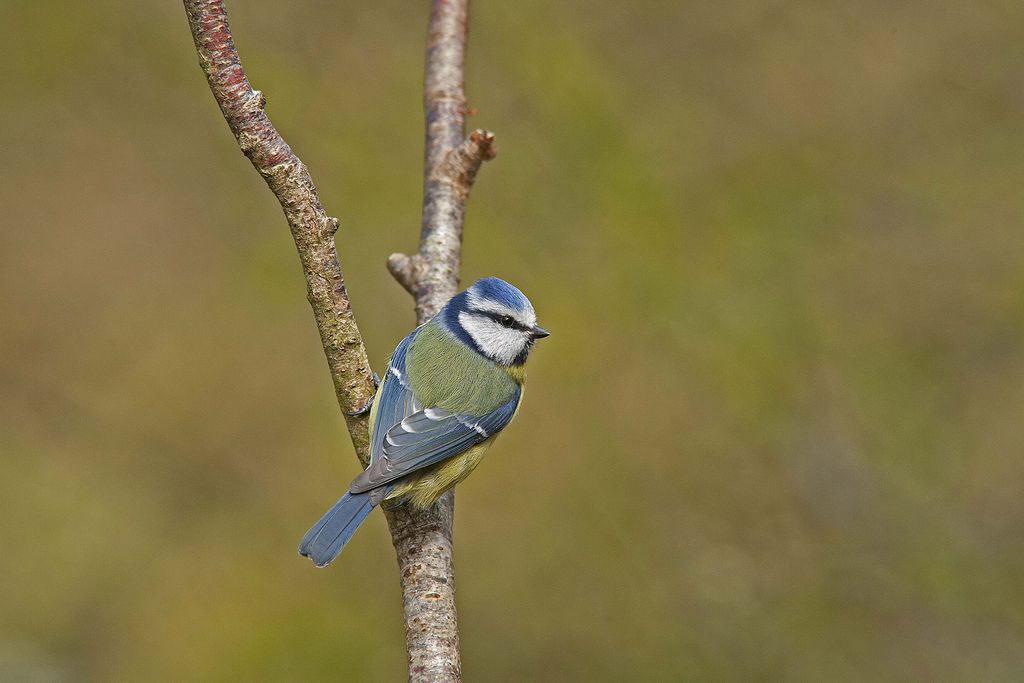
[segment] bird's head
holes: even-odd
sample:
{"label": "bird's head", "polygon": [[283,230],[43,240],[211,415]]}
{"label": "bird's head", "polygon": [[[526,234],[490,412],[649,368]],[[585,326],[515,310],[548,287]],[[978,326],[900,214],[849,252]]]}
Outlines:
{"label": "bird's head", "polygon": [[487,277],[477,281],[473,285],[450,300],[438,316],[442,322],[455,337],[495,363],[511,366],[523,365],[536,340],[550,335],[545,329],[537,325],[536,314],[530,301],[515,287],[497,277]]}

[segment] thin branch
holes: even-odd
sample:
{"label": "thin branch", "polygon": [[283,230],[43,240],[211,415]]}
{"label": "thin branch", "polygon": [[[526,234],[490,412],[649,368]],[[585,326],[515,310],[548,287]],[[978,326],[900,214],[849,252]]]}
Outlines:
{"label": "thin branch", "polygon": [[[415,297],[418,323],[430,319],[458,289],[462,233],[466,201],[481,163],[496,156],[493,134],[479,129],[465,139],[464,60],[468,21],[468,0],[434,0],[428,32],[425,84],[425,156],[423,212],[419,253],[412,256],[393,254],[388,260],[388,268],[400,284]],[[452,552],[453,491],[448,493],[429,511],[422,512],[409,508],[386,509],[399,564],[403,593],[410,681],[461,681],[461,673]]]}
{"label": "thin branch", "polygon": [[419,255],[415,254],[411,257],[402,253],[395,253],[390,255],[387,261],[387,268],[394,277],[411,295],[416,296],[416,285],[417,277],[416,273],[419,267],[418,263],[420,259]]}
{"label": "thin branch", "polygon": [[[307,285],[307,295],[313,311],[334,384],[337,399],[343,413],[356,410],[367,402],[375,391],[368,358],[352,311],[334,241],[339,222],[324,211],[309,172],[272,125],[264,110],[266,99],[261,92],[252,88],[243,69],[229,29],[226,11],[222,0],[183,0],[202,69],[217,102],[242,151],[264,179],[281,204],[299,254]],[[346,416],[345,420],[358,456],[365,465],[368,455],[367,420],[365,416]]]}
{"label": "thin branch", "polygon": [[[267,182],[284,209],[306,276],[308,293],[335,386],[338,401],[344,413],[363,406],[374,390],[364,346],[351,310],[334,241],[338,221],[325,214],[308,171],[273,127],[264,111],[265,97],[249,85],[232,41],[222,0],[184,0],[200,63],[223,114],[243,151]],[[423,217],[418,255],[392,254],[387,268],[415,298],[417,319],[421,324],[433,316],[458,289],[462,227],[467,197],[481,163],[495,156],[494,136],[480,129],[464,139],[466,104],[462,83],[469,0],[434,0],[429,27],[425,84],[426,137]],[[403,594],[410,681],[461,681],[452,551],[453,493],[447,493],[429,512],[403,507],[385,509],[397,555]],[[369,442],[365,417],[345,416],[358,455],[365,465]]]}
{"label": "thin branch", "polygon": [[469,137],[447,155],[446,162],[447,177],[452,181],[455,194],[463,203],[463,209],[471,187],[475,181],[476,175],[483,161],[495,158],[497,151],[494,134],[481,128],[472,132]]}
{"label": "thin branch", "polygon": [[[437,185],[450,184],[452,192],[464,205],[479,168],[483,161],[492,159],[496,156],[497,150],[493,133],[478,128],[456,148],[448,154],[441,169],[443,173],[434,178]],[[396,252],[389,257],[387,267],[396,280],[413,296],[417,296],[418,269],[422,268],[423,257],[418,253],[411,256]]]}
{"label": "thin branch", "polygon": [[389,260],[389,270],[404,287],[415,295],[417,319],[421,323],[433,316],[458,289],[462,230],[468,195],[482,161],[494,158],[496,151],[494,136],[485,130],[477,130],[465,138],[465,118],[468,110],[464,92],[464,62],[468,20],[468,0],[434,0],[429,26],[424,98],[425,118],[425,154],[423,211],[419,255],[411,257],[396,253]]}

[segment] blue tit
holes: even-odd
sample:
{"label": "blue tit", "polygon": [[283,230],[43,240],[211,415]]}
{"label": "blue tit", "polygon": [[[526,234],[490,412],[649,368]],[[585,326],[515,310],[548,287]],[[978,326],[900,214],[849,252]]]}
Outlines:
{"label": "blue tit", "polygon": [[538,325],[532,304],[517,288],[498,278],[488,276],[454,297],[432,318],[402,340],[393,353],[370,407],[370,464],[353,482],[338,502],[304,535],[298,551],[322,568],[336,558],[374,506],[386,501],[426,508],[473,471],[491,444],[518,412],[526,376],[524,365],[535,341],[550,334]]}

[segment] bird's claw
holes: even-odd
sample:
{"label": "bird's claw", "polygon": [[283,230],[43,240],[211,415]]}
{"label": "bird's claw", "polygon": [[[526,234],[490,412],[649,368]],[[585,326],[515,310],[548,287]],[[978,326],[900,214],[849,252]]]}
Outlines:
{"label": "bird's claw", "polygon": [[380,385],[380,380],[378,374],[374,372],[372,375],[375,389],[374,393],[362,407],[354,411],[345,411],[346,415],[353,417],[361,416],[369,413],[372,407],[376,392],[376,390]]}

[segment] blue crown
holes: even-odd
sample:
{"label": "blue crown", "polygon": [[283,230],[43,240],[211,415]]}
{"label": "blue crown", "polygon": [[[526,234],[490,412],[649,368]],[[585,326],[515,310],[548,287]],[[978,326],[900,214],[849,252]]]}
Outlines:
{"label": "blue crown", "polygon": [[531,307],[530,302],[521,291],[512,285],[497,277],[485,277],[474,283],[469,289],[474,294],[482,299],[494,301],[515,310],[524,310]]}

